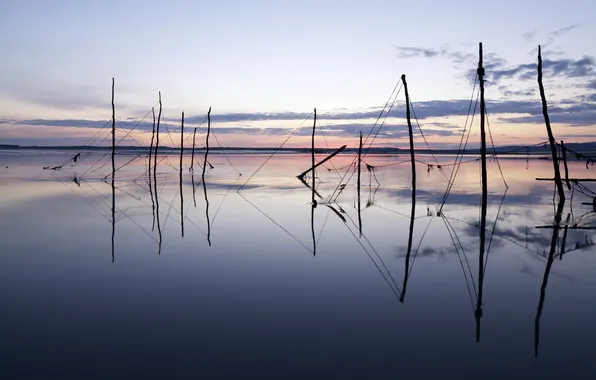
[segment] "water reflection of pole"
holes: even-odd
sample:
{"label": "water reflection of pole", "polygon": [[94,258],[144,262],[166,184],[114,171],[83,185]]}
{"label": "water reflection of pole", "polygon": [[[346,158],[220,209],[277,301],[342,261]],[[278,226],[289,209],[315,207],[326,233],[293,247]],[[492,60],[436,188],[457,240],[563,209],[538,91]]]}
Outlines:
{"label": "water reflection of pole", "polygon": [[183,180],[182,182],[183,176],[182,172],[183,166],[183,162],[184,140],[184,112],[182,112],[181,123],[180,151],[179,174],[179,180],[180,202],[180,209],[181,231],[181,235],[184,239],[184,213],[183,208],[184,204],[183,193]]}
{"label": "water reflection of pole", "polygon": [[159,109],[157,123],[156,136],[156,140],[154,158],[154,164],[153,171],[155,202],[156,210],[155,212],[156,216],[159,240],[158,254],[161,254],[162,238],[162,234],[160,222],[159,209],[159,200],[157,184],[157,178],[156,174],[157,170],[157,157],[159,145],[160,122],[162,111],[162,107],[161,94],[159,91]]}
{"label": "water reflection of pole", "polygon": [[210,247],[211,245],[210,234],[211,226],[209,216],[209,203],[207,194],[207,190],[205,180],[205,172],[208,161],[209,144],[209,140],[211,128],[211,120],[210,116],[211,110],[210,106],[207,116],[208,122],[208,127],[206,139],[206,149],[204,158],[204,162],[202,174],[202,180],[204,192],[204,195],[206,203],[206,209],[207,231],[207,238]]}
{"label": "water reflection of pole", "polygon": [[357,178],[357,202],[358,216],[359,232],[359,236],[362,237],[362,229],[361,208],[361,198],[360,194],[361,180],[361,161],[362,143],[363,145],[362,138],[362,133],[360,130],[359,143],[358,155]]}
{"label": "water reflection of pole", "polygon": [[315,198],[316,180],[315,155],[315,135],[317,114],[316,113],[316,108],[314,108],[314,116],[312,132],[311,145],[311,157],[312,179],[311,204],[311,230],[313,245],[313,256],[317,255],[316,254],[316,242],[314,224],[314,218],[315,210],[317,203]]}
{"label": "water reflection of pole", "polygon": [[480,341],[480,320],[482,316],[482,302],[483,292],[484,270],[485,241],[486,233],[487,196],[487,179],[486,156],[485,114],[484,81],[484,75],[482,43],[479,43],[479,60],[477,72],[478,73],[480,89],[480,125],[481,139],[482,193],[480,228],[480,246],[479,259],[478,288],[477,301],[475,313],[476,325],[476,341]]}
{"label": "water reflection of pole", "polygon": [[408,127],[411,159],[412,183],[412,190],[411,211],[408,243],[405,261],[405,269],[403,287],[400,298],[400,302],[404,302],[409,274],[409,268],[413,237],[414,224],[415,218],[416,194],[416,177],[415,158],[412,127],[411,122],[409,94],[405,74],[401,78],[404,86],[406,101],[406,115]]}
{"label": "water reflection of pole", "polygon": [[[540,297],[535,320],[535,339],[534,343],[535,349],[535,357],[538,357],[538,352],[540,329],[540,319],[541,317],[545,299],[547,285],[550,272],[554,259],[554,255],[559,234],[561,218],[565,202],[564,197],[561,203],[559,202],[555,216],[555,224],[553,227],[553,231],[549,253],[541,287],[540,293]],[[564,250],[564,245],[561,249]]]}
{"label": "water reflection of pole", "polygon": [[112,170],[111,186],[112,194],[112,227],[111,242],[112,264],[115,259],[115,113],[114,92],[115,82],[113,77],[112,79],[112,142],[112,152],[111,156]]}

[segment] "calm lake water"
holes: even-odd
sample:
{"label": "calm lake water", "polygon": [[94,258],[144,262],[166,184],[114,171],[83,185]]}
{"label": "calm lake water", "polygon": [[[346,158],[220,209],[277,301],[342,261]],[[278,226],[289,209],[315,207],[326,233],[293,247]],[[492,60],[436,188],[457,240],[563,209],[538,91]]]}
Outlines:
{"label": "calm lake water", "polygon": [[[47,378],[319,378],[538,378],[543,379],[596,378],[596,300],[596,254],[594,230],[596,217],[588,189],[569,191],[561,217],[566,228],[556,229],[553,183],[536,181],[535,177],[552,177],[552,162],[524,157],[499,159],[508,189],[494,160],[489,163],[485,253],[480,255],[480,164],[466,156],[445,201],[454,156],[434,157],[419,155],[415,216],[411,224],[412,196],[409,156],[367,155],[363,161],[375,168],[362,170],[359,206],[355,174],[348,168],[355,156],[340,155],[317,170],[317,208],[311,208],[312,191],[295,177],[310,166],[310,155],[277,154],[256,172],[270,155],[256,154],[210,155],[204,186],[196,163],[193,177],[189,169],[190,157],[185,157],[181,198],[177,155],[161,156],[155,178],[143,174],[148,164],[145,158],[130,162],[136,155],[119,155],[113,197],[109,164],[102,153],[83,154],[79,163],[54,172],[41,167],[60,165],[74,154],[68,151],[0,151],[0,377],[4,379]],[[570,162],[571,177],[596,177],[594,170],[583,162]]]}

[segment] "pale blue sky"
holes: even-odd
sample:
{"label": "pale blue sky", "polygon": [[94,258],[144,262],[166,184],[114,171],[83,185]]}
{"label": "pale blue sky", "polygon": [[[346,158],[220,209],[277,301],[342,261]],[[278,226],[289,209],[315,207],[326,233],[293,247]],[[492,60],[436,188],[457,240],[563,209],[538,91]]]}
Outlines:
{"label": "pale blue sky", "polygon": [[[413,102],[468,99],[472,91],[468,71],[474,69],[477,61],[477,42],[483,41],[488,74],[492,63],[502,72],[536,62],[534,50],[539,43],[545,45],[544,59],[567,62],[564,68],[546,74],[549,92],[553,101],[578,99],[595,93],[589,87],[596,79],[593,61],[581,59],[596,56],[596,25],[593,21],[596,5],[595,1],[506,1],[484,2],[459,0],[447,1],[227,1],[51,1],[3,0],[0,4],[0,100],[0,119],[9,119],[13,122],[0,124],[0,141],[19,141],[35,137],[24,121],[31,119],[58,120],[66,119],[101,120],[109,118],[111,76],[116,78],[118,112],[121,117],[142,115],[156,103],[157,92],[161,90],[168,117],[175,119],[183,109],[189,115],[203,115],[211,105],[215,113],[310,112],[315,105],[321,112],[359,111],[382,105],[402,73],[407,75]],[[494,100],[526,100],[535,98],[521,93],[535,88],[535,79],[522,80],[505,75],[497,81],[487,77],[487,96]],[[247,121],[238,125],[258,127],[296,127],[296,121],[255,123]],[[80,128],[75,134],[72,128],[53,129],[53,138],[84,135],[89,128]],[[585,126],[566,127],[573,133],[585,133]]]}

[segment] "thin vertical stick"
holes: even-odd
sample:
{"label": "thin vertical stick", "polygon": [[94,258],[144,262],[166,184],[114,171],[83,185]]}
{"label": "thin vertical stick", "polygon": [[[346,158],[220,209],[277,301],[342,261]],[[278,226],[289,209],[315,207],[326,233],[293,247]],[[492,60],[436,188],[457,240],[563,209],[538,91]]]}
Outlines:
{"label": "thin vertical stick", "polygon": [[361,155],[363,143],[362,138],[362,133],[360,130],[359,141],[358,157],[357,178],[357,198],[358,206],[357,204],[358,212],[359,232],[359,236],[362,237],[362,231],[361,208],[361,199],[360,195],[361,179]]}
{"label": "thin vertical stick", "polygon": [[415,157],[414,148],[413,133],[411,121],[410,108],[410,101],[406,78],[405,73],[402,76],[402,81],[404,86],[406,101],[406,116],[408,125],[409,139],[410,150],[411,162],[412,184],[412,203],[415,203],[416,191],[416,176]]}
{"label": "thin vertical stick", "polygon": [[183,167],[183,163],[184,141],[184,112],[182,112],[180,138],[180,151],[179,174],[179,179],[180,201],[180,209],[181,209],[180,213],[181,223],[181,233],[182,239],[184,236],[184,215],[183,208],[184,204],[183,191],[183,172],[182,174]]}
{"label": "thin vertical stick", "polygon": [[476,323],[476,341],[479,342],[480,338],[480,319],[482,316],[482,304],[483,292],[484,270],[485,241],[486,229],[487,199],[487,179],[486,156],[485,112],[484,81],[483,53],[482,43],[479,43],[479,60],[477,72],[478,73],[480,89],[480,121],[481,143],[482,189],[481,217],[480,224],[480,244],[478,281],[479,285],[477,301],[475,313]]}
{"label": "thin vertical stick", "polygon": [[550,124],[550,122],[544,88],[542,81],[542,66],[541,47],[539,44],[538,51],[538,80],[540,95],[541,96],[543,113],[544,118],[550,145],[554,171],[555,181],[557,189],[559,196],[559,202],[563,202],[565,198],[564,191],[562,183],[561,178],[557,156],[555,141]]}
{"label": "thin vertical stick", "polygon": [[112,227],[111,242],[112,264],[115,259],[115,170],[115,111],[114,92],[115,82],[113,77],[112,80],[112,138],[112,151],[111,155],[112,171],[111,185],[112,195]]}
{"label": "thin vertical stick", "polygon": [[315,157],[315,133],[316,123],[317,117],[316,108],[314,108],[314,116],[312,132],[311,145],[311,157],[312,179],[312,190],[313,188],[312,197],[312,202],[314,205],[315,201],[315,197],[314,192],[316,186]]}
{"label": "thin vertical stick", "polygon": [[194,158],[196,139],[196,133],[197,129],[195,126],[193,133],[193,142],[191,154],[191,165],[189,169],[191,172],[194,170]]}
{"label": "thin vertical stick", "polygon": [[149,177],[150,179],[151,173],[151,162],[152,158],[154,141],[155,137],[155,126],[156,128],[155,121],[155,111],[153,106],[152,109],[153,121],[152,130],[152,134],[149,152],[149,162],[148,167]]}
{"label": "thin vertical stick", "polygon": [[112,145],[111,158],[113,178],[115,171],[115,118],[115,111],[114,94],[115,82],[113,77],[112,79],[112,103],[111,101],[112,107]]}
{"label": "thin vertical stick", "polygon": [[570,185],[568,168],[567,159],[567,150],[564,144],[564,140],[561,140],[561,148],[565,174],[565,180],[569,191],[570,189],[571,191],[571,185]]}
{"label": "thin vertical stick", "polygon": [[152,223],[152,232],[155,228],[156,217],[155,212],[155,205],[153,192],[152,181],[151,182],[152,172],[151,160],[153,153],[153,145],[155,134],[155,124],[156,120],[154,108],[152,106],[153,124],[153,132],[150,149],[149,156],[149,165],[148,169],[149,187],[151,197],[153,222]]}
{"label": "thin vertical stick", "polygon": [[316,243],[314,225],[314,219],[315,209],[317,205],[315,197],[316,189],[316,180],[315,157],[315,135],[316,123],[317,117],[316,108],[314,108],[314,115],[312,132],[311,145],[311,157],[312,179],[311,204],[311,230],[313,245],[313,256],[317,255],[316,254]]}
{"label": "thin vertical stick", "polygon": [[[156,140],[154,158],[154,178],[156,174],[157,164],[157,158],[159,146],[160,121],[162,112],[162,107],[161,92],[159,92],[159,110],[157,124],[156,136]],[[157,196],[157,191],[155,194],[156,198]]]}
{"label": "thin vertical stick", "polygon": [[406,116],[408,125],[410,149],[412,180],[412,203],[410,221],[409,233],[407,251],[405,261],[405,269],[403,285],[403,289],[400,298],[400,302],[404,302],[409,274],[409,268],[413,239],[414,224],[415,218],[416,196],[416,176],[415,159],[413,135],[411,120],[410,101],[405,73],[401,78],[404,86],[406,101]]}
{"label": "thin vertical stick", "polygon": [[157,226],[159,237],[158,255],[161,255],[162,239],[162,234],[160,222],[159,207],[159,197],[157,183],[157,157],[159,145],[160,122],[162,111],[162,107],[161,92],[159,92],[159,108],[157,124],[156,135],[156,142],[155,147],[154,162],[153,175],[155,203],[156,208],[155,215],[156,213]]}
{"label": "thin vertical stick", "polygon": [[209,141],[211,126],[211,119],[210,115],[211,111],[211,107],[210,107],[207,115],[208,121],[208,127],[206,139],[206,149],[204,157],[204,163],[202,173],[202,180],[204,183],[205,179],[205,172],[206,168],[209,150]]}

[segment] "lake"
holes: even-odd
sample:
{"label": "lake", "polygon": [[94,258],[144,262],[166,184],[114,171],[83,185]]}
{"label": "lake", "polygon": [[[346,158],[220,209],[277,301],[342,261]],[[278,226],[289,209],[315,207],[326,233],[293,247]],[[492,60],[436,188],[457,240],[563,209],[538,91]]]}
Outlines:
{"label": "lake", "polygon": [[[5,379],[46,378],[359,378],[539,378],[544,379],[595,378],[596,284],[595,211],[589,182],[569,189],[557,228],[554,183],[535,179],[553,176],[552,161],[520,156],[488,161],[488,190],[484,253],[480,237],[481,200],[480,165],[475,156],[465,156],[450,187],[455,156],[418,155],[416,201],[413,220],[410,156],[365,155],[362,166],[359,198],[353,154],[340,154],[317,169],[316,194],[296,176],[311,166],[309,154],[212,154],[202,182],[202,150],[190,172],[190,154],[185,154],[181,184],[177,152],[159,154],[157,174],[147,176],[148,159],[131,155],[117,155],[114,187],[111,181],[111,162],[104,152],[84,152],[76,164],[72,160],[59,171],[41,169],[64,164],[74,152],[51,150],[0,150],[0,301],[1,377]],[[594,169],[583,161],[569,161],[570,177],[595,178]]]}

